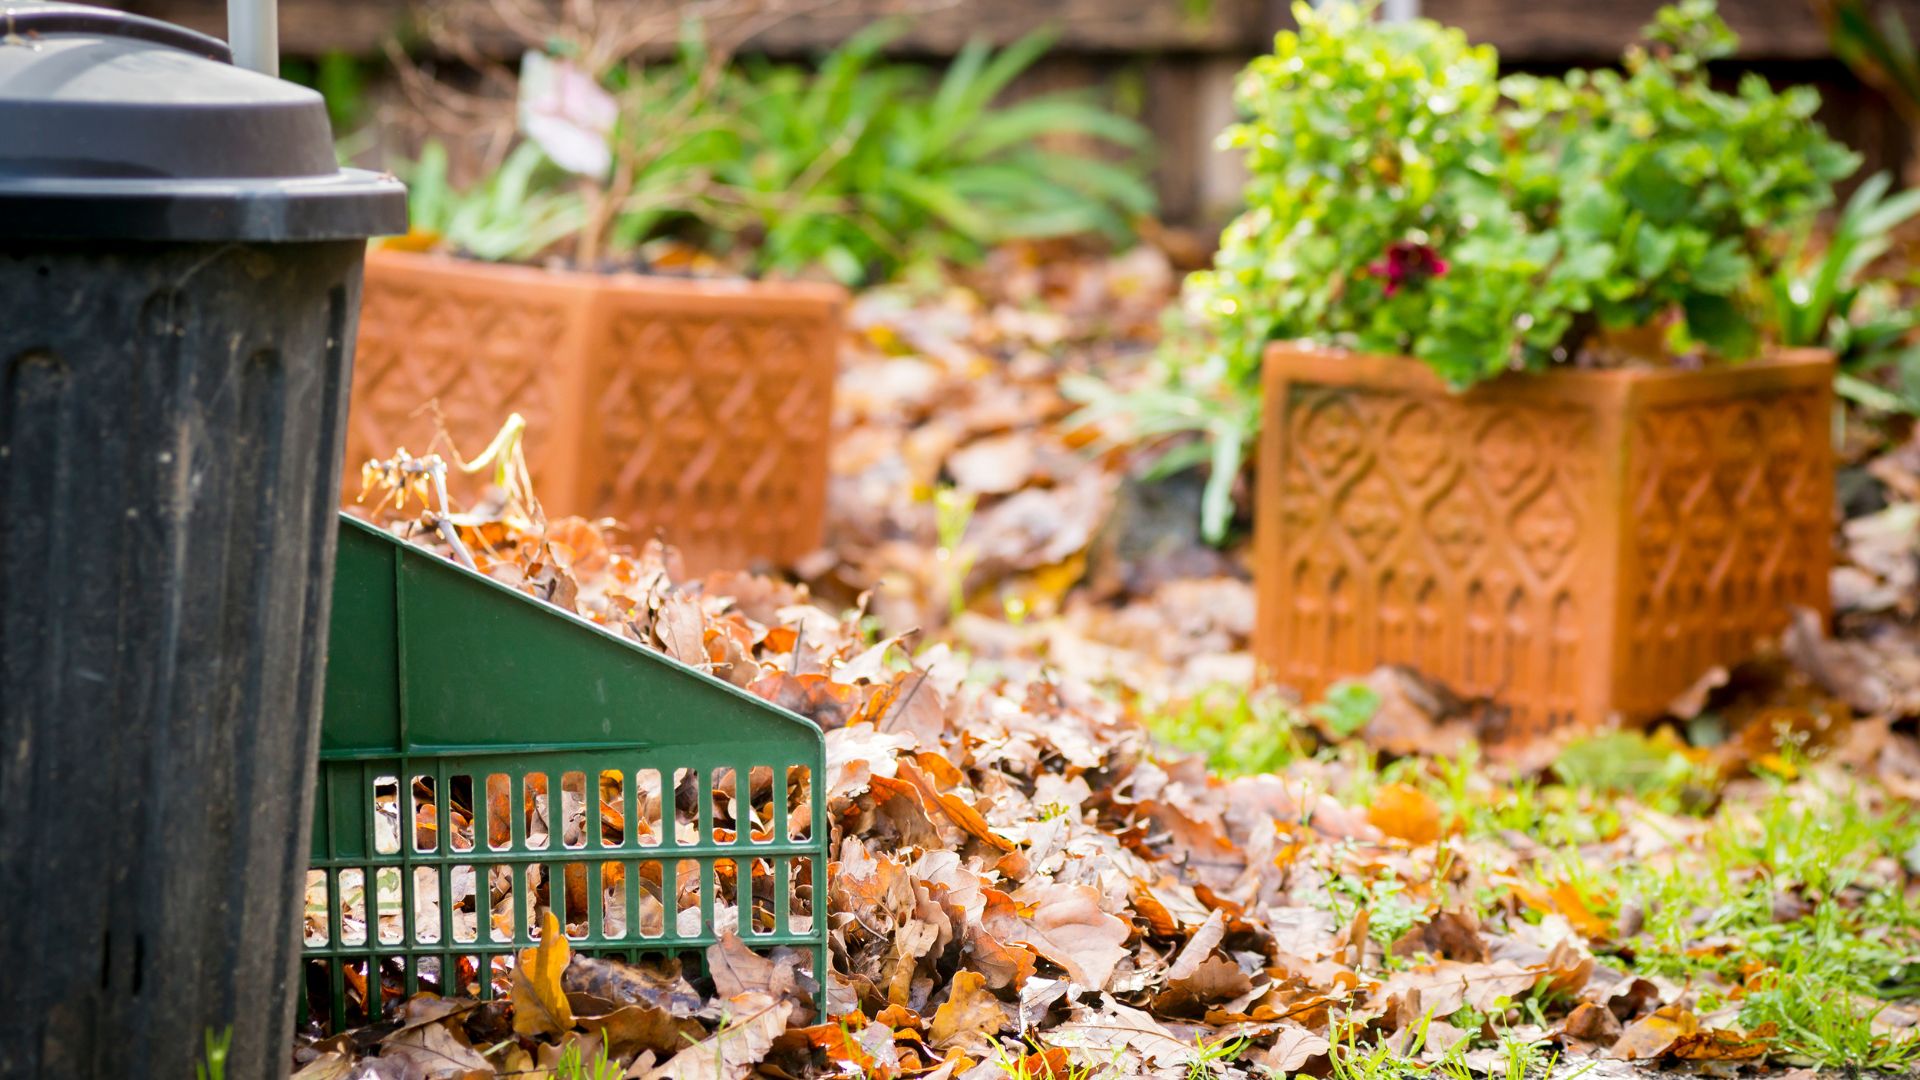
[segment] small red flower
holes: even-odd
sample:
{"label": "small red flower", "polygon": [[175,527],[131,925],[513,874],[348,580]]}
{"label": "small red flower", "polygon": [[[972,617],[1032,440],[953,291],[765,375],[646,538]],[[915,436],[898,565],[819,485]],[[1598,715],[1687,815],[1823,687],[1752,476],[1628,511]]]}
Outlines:
{"label": "small red flower", "polygon": [[1416,285],[1427,280],[1446,275],[1449,264],[1429,245],[1400,240],[1388,246],[1383,258],[1366,266],[1366,273],[1385,279],[1384,293],[1391,298],[1403,285]]}

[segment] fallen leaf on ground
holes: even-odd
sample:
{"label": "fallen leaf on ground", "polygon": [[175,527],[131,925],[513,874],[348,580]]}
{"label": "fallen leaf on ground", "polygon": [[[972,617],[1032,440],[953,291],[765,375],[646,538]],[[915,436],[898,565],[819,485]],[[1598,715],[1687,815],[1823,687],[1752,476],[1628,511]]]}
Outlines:
{"label": "fallen leaf on ground", "polygon": [[403,1031],[382,1044],[381,1057],[405,1062],[430,1080],[466,1080],[493,1076],[495,1072],[492,1066],[480,1053],[460,1039],[444,1024],[434,1023]]}
{"label": "fallen leaf on ground", "polygon": [[712,1036],[681,1051],[646,1075],[646,1080],[738,1080],[752,1072],[752,1066],[764,1058],[776,1037],[786,1029],[788,1017],[794,1008],[791,1002],[778,1002],[764,993],[750,992],[728,1000],[725,1022]]}
{"label": "fallen leaf on ground", "polygon": [[543,913],[540,942],[534,947],[520,952],[514,970],[510,999],[514,1007],[514,1032],[526,1036],[561,1035],[573,1028],[573,1016],[563,983],[563,975],[569,964],[570,948],[563,929],[550,909]]}
{"label": "fallen leaf on ground", "polygon": [[1032,884],[1014,896],[1015,903],[1031,905],[1031,912],[1007,928],[1005,933],[991,926],[987,928],[1004,941],[1030,945],[1043,956],[1064,968],[1075,983],[1092,990],[1104,989],[1119,962],[1128,955],[1124,943],[1130,935],[1128,924],[1103,910],[1099,894],[1089,887],[1054,884]]}
{"label": "fallen leaf on ground", "polygon": [[977,973],[963,970],[954,975],[948,999],[935,1013],[929,1029],[930,1044],[937,1049],[959,1048],[976,1057],[991,1056],[995,1043],[988,1037],[997,1034],[1009,1021],[1007,1008],[987,990],[985,977]]}
{"label": "fallen leaf on ground", "polygon": [[1423,791],[1405,784],[1382,785],[1374,794],[1367,813],[1367,820],[1386,835],[1420,846],[1436,842],[1441,834],[1440,811],[1433,799]]}
{"label": "fallen leaf on ground", "polygon": [[1612,1056],[1625,1060],[1647,1061],[1661,1057],[1683,1039],[1698,1033],[1700,1029],[1698,1019],[1690,1010],[1678,1005],[1669,1005],[1627,1026],[1612,1048]]}
{"label": "fallen leaf on ground", "polygon": [[575,1021],[580,1030],[599,1035],[613,1057],[624,1059],[643,1050],[651,1050],[660,1054],[671,1054],[704,1037],[707,1032],[701,1024],[691,1019],[676,1018],[666,1010],[655,1006],[636,1004],[623,1006],[605,1014],[576,1016]]}

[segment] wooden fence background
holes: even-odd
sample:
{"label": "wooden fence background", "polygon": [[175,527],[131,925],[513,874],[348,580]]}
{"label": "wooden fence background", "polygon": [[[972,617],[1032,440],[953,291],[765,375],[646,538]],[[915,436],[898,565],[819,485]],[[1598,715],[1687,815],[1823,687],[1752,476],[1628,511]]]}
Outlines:
{"label": "wooden fence background", "polygon": [[[972,36],[1004,43],[1039,28],[1056,31],[1059,43],[1029,81],[1032,86],[1106,86],[1134,100],[1157,139],[1157,178],[1165,216],[1178,223],[1212,220],[1231,207],[1240,180],[1233,160],[1212,150],[1213,135],[1232,118],[1230,92],[1234,73],[1293,20],[1287,0],[590,0],[615,23],[672,25],[682,13],[754,7],[742,31],[742,48],[780,55],[806,55],[831,46],[877,18],[900,15],[907,27],[895,48],[924,58],[949,55]],[[1885,102],[1831,57],[1824,31],[1807,0],[1721,0],[1719,9],[1742,38],[1741,63],[1779,81],[1812,82],[1823,91],[1829,128],[1867,154],[1870,168],[1907,168],[1912,137]],[[1607,61],[1649,20],[1659,0],[1425,0],[1424,12],[1500,49],[1504,62],[1533,70]],[[521,47],[494,14],[497,2],[556,5],[583,0],[279,0],[283,47],[290,56],[312,56],[334,51],[373,56],[397,35],[419,39],[408,29],[424,16],[459,19],[480,49],[508,58]],[[224,0],[103,0],[115,6],[218,33],[224,25]],[[1920,30],[1920,0],[1879,0],[1900,9],[1910,25]]]}

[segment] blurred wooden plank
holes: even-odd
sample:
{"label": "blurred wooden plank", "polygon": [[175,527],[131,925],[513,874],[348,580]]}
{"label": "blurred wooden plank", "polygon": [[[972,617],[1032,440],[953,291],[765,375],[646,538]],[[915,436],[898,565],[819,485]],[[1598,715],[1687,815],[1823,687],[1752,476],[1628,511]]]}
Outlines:
{"label": "blurred wooden plank", "polygon": [[[760,0],[765,28],[746,39],[746,48],[779,54],[808,53],[831,47],[880,18],[899,17],[906,28],[894,51],[911,54],[950,55],[975,36],[1002,44],[1039,29],[1057,32],[1059,51],[1099,53],[1238,52],[1264,48],[1267,0],[792,0]],[[291,55],[315,55],[334,50],[370,56],[419,9],[407,0],[280,0],[283,51]],[[225,0],[95,0],[102,3],[218,34],[224,34]],[[464,0],[451,6],[489,51],[512,52],[518,45],[501,27],[486,0]],[[601,7],[633,23],[644,21],[673,26],[676,10],[691,5],[685,0],[601,0]],[[671,44],[671,30],[663,35],[663,46]]]}
{"label": "blurred wooden plank", "polygon": [[[282,53],[292,56],[317,56],[334,50],[368,56],[380,54],[385,44],[408,20],[410,6],[402,0],[279,0]],[[88,0],[101,6],[117,8],[172,22],[224,38],[226,17],[225,0]]]}
{"label": "blurred wooden plank", "polygon": [[1172,56],[1152,59],[1146,69],[1142,120],[1153,134],[1155,152],[1153,181],[1160,198],[1160,211],[1167,220],[1191,221],[1200,219],[1204,198],[1202,176],[1207,134],[1202,123],[1196,122],[1202,107],[1200,97],[1202,59],[1190,56]]}
{"label": "blurred wooden plank", "polygon": [[[805,53],[828,47],[878,18],[899,14],[909,26],[897,48],[906,53],[949,54],[976,34],[1003,43],[1036,29],[1051,28],[1060,33],[1058,48],[1067,51],[1127,53],[1207,52],[1234,53],[1264,50],[1274,30],[1292,23],[1287,0],[761,0],[757,6],[778,18],[748,41],[753,48],[779,53]],[[1660,0],[1424,0],[1424,14],[1467,30],[1469,37],[1495,45],[1516,63],[1586,62],[1614,58],[1660,6]],[[361,54],[375,53],[416,7],[408,0],[280,0],[284,51],[308,56],[335,49]],[[1742,56],[1758,59],[1815,59],[1830,56],[1823,28],[1805,0],[1721,0],[1721,11],[1742,38]],[[217,33],[224,28],[224,0],[103,0],[113,5]],[[602,4],[639,20],[668,20],[691,0],[601,0]],[[489,17],[489,0],[459,0],[451,9],[473,16],[490,46],[508,52],[512,43]],[[1920,30],[1920,0],[1880,0],[1897,8]]]}
{"label": "blurred wooden plank", "polygon": [[837,42],[890,11],[902,11],[907,30],[898,45],[903,51],[950,54],[977,35],[1003,44],[1039,29],[1058,33],[1057,50],[1131,53],[1177,51],[1235,51],[1254,47],[1265,20],[1265,0],[918,0],[849,0],[823,10],[786,19],[751,40],[752,45],[778,52],[814,50]]}
{"label": "blurred wooden plank", "polygon": [[[1424,0],[1424,15],[1465,29],[1471,39],[1494,44],[1505,58],[1524,63],[1587,62],[1614,59],[1664,5],[1658,0]],[[1825,31],[1807,0],[1719,0],[1720,13],[1740,36],[1742,58],[1796,60],[1830,57]],[[1900,10],[1911,26],[1920,29],[1920,0],[1879,0]]]}

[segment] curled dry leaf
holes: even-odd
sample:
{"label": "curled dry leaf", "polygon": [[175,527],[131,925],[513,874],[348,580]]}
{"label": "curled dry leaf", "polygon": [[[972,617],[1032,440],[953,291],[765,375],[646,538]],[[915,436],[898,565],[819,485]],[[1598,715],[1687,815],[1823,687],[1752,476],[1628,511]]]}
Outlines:
{"label": "curled dry leaf", "polygon": [[1098,1009],[1083,1006],[1076,1009],[1068,1023],[1054,1029],[1053,1038],[1062,1045],[1094,1051],[1094,1058],[1104,1057],[1112,1061],[1115,1054],[1130,1051],[1150,1065],[1184,1066],[1198,1057],[1193,1042],[1178,1035],[1144,1011],[1122,1004],[1110,995],[1101,994]]}
{"label": "curled dry leaf", "polygon": [[1289,1074],[1305,1069],[1310,1062],[1329,1053],[1332,1048],[1327,1038],[1295,1023],[1283,1023],[1278,1028],[1272,1045],[1259,1056],[1259,1063],[1275,1075]]}
{"label": "curled dry leaf", "polygon": [[1224,939],[1225,931],[1224,912],[1215,910],[1208,915],[1207,919],[1194,933],[1167,971],[1168,981],[1176,981],[1192,977]]}
{"label": "curled dry leaf", "polygon": [[1698,1019],[1690,1010],[1678,1005],[1669,1005],[1627,1026],[1612,1048],[1612,1056],[1620,1059],[1644,1061],[1661,1057],[1682,1040],[1699,1033],[1700,1027]]}
{"label": "curled dry leaf", "polygon": [[1367,814],[1367,821],[1386,835],[1419,846],[1436,842],[1441,834],[1440,809],[1431,796],[1412,786],[1397,783],[1384,785],[1375,792]]}
{"label": "curled dry leaf", "polygon": [[682,595],[671,595],[663,598],[655,615],[653,627],[662,651],[682,663],[701,669],[708,666],[710,659],[705,643],[705,619],[697,601]]}
{"label": "curled dry leaf", "polygon": [[723,1024],[711,1036],[684,1049],[644,1076],[646,1080],[739,1080],[751,1073],[753,1065],[764,1058],[775,1040],[787,1028],[787,1020],[794,1008],[791,1002],[776,1001],[765,993],[749,992],[727,1000]]}
{"label": "curled dry leaf", "polygon": [[1590,1044],[1611,1047],[1623,1032],[1622,1024],[1609,1008],[1589,1002],[1583,1002],[1575,1007],[1563,1021],[1560,1030],[1564,1038]]}
{"label": "curled dry leaf", "polygon": [[[1236,962],[1225,957],[1215,956],[1205,960],[1191,972],[1179,977],[1169,977],[1167,981],[1167,993],[1185,996],[1199,1003],[1214,1003],[1230,1001],[1248,994],[1254,989],[1251,978]],[[1164,995],[1155,1001],[1167,1000],[1168,1011],[1184,1011],[1175,1003],[1176,999],[1166,999]]]}
{"label": "curled dry leaf", "polygon": [[613,1058],[624,1060],[649,1050],[662,1055],[672,1054],[704,1037],[706,1033],[704,1026],[694,1020],[675,1017],[665,1009],[650,1005],[636,1004],[622,1006],[605,1014],[576,1016],[576,1024],[581,1030],[599,1036]]}
{"label": "curled dry leaf", "polygon": [[810,1018],[812,1009],[811,983],[803,985],[799,969],[804,958],[796,951],[783,947],[772,950],[771,955],[763,955],[750,947],[731,929],[721,933],[720,940],[706,951],[708,975],[712,980],[717,994],[730,1000],[748,993],[762,993],[779,1000],[793,1002],[800,1019]]}
{"label": "curled dry leaf", "polygon": [[1398,957],[1413,957],[1423,953],[1437,958],[1472,963],[1482,962],[1489,958],[1487,947],[1480,933],[1478,920],[1469,912],[1441,911],[1409,930],[1393,943],[1392,952]]}
{"label": "curled dry leaf", "polygon": [[617,1005],[640,1004],[664,1010],[677,1017],[691,1016],[705,1004],[705,1000],[677,968],[657,963],[632,964],[615,959],[590,957],[574,954],[562,975],[562,985],[569,994],[585,994]]}
{"label": "curled dry leaf", "polygon": [[786,672],[777,672],[758,679],[747,687],[750,692],[786,709],[812,720],[825,731],[846,725],[857,712],[856,688],[831,681],[826,675],[815,673],[797,675]]}
{"label": "curled dry leaf", "polygon": [[563,974],[569,965],[570,948],[564,931],[551,909],[543,912],[540,942],[534,947],[520,952],[514,970],[510,999],[514,1007],[514,1029],[517,1034],[531,1036],[559,1036],[573,1028],[573,1016],[563,983]]}
{"label": "curled dry leaf", "polygon": [[995,1046],[991,1038],[1008,1025],[1010,1018],[1007,1008],[987,989],[986,978],[977,972],[961,971],[954,976],[948,998],[935,1012],[928,1033],[930,1044],[937,1050],[959,1049],[975,1057],[990,1057]]}
{"label": "curled dry leaf", "polygon": [[470,1080],[492,1077],[495,1072],[493,1066],[452,1028],[443,1023],[430,1023],[403,1031],[382,1043],[381,1058],[402,1062],[428,1080]]}
{"label": "curled dry leaf", "polygon": [[350,1080],[356,1067],[352,1057],[341,1051],[328,1051],[317,1056],[293,1073],[292,1080]]}
{"label": "curled dry leaf", "polygon": [[1679,1060],[1727,1062],[1757,1060],[1767,1055],[1772,1041],[1779,1033],[1774,1025],[1768,1024],[1746,1034],[1722,1029],[1703,1029],[1680,1039],[1667,1050],[1667,1054]]}
{"label": "curled dry leaf", "polygon": [[1128,924],[1103,910],[1100,895],[1090,887],[1034,883],[988,911],[986,929],[1005,942],[1028,946],[1066,971],[1072,981],[1085,988],[1097,990],[1107,986],[1117,965],[1128,955],[1124,945],[1131,932]]}

